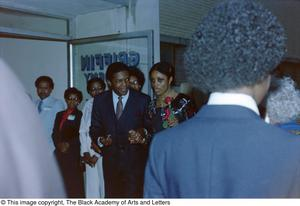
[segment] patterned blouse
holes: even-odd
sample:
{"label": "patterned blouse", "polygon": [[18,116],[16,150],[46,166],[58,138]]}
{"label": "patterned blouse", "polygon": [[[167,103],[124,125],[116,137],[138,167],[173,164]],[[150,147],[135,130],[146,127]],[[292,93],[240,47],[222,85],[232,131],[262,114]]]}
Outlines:
{"label": "patterned blouse", "polygon": [[192,117],[196,112],[195,104],[194,103],[191,98],[190,99],[187,95],[180,93],[175,97],[177,98],[172,99],[168,96],[166,99],[167,106],[161,107],[156,107],[156,100],[151,101],[149,108],[149,114],[151,125],[152,130],[152,134],[154,134],[167,128],[171,127],[173,127],[168,124],[169,119],[171,121],[174,116],[177,120],[179,124],[180,123]]}

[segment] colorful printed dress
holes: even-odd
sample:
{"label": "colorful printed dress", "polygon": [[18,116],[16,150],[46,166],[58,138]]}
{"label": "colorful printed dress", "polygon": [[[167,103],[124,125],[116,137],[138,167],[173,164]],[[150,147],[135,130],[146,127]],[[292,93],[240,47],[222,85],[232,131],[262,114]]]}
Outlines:
{"label": "colorful printed dress", "polygon": [[151,101],[149,108],[149,115],[151,123],[152,133],[153,134],[154,134],[167,128],[172,127],[168,122],[172,122],[175,117],[178,121],[178,123],[180,123],[192,117],[196,112],[195,104],[194,103],[187,95],[180,93],[176,96],[177,97],[173,99],[170,97],[166,97],[165,101],[167,105],[168,106],[162,107],[156,107],[156,100]]}

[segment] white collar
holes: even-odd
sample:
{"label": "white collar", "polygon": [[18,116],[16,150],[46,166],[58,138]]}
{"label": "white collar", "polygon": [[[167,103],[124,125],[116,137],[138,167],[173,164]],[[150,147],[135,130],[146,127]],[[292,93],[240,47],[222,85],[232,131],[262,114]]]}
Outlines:
{"label": "white collar", "polygon": [[51,96],[50,94],[49,96],[43,99],[40,99],[40,101],[43,101],[41,102],[46,103],[50,101],[52,97]]}
{"label": "white collar", "polygon": [[254,99],[250,96],[245,94],[239,93],[227,93],[215,92],[210,95],[207,105],[237,105],[245,107],[253,111],[258,115],[259,115],[259,111],[256,103]]}
{"label": "white collar", "polygon": [[[116,108],[118,100],[119,95],[117,95],[112,89],[113,103],[113,105],[116,113]],[[123,96],[122,95],[122,100],[121,100],[123,104],[123,108],[125,108],[125,106],[129,97],[130,90],[128,90],[127,94]]]}
{"label": "white collar", "polygon": [[[113,99],[119,100],[118,99],[119,95],[117,95],[112,89]],[[127,94],[122,96],[122,99],[126,99],[127,101],[129,94],[129,88]]]}

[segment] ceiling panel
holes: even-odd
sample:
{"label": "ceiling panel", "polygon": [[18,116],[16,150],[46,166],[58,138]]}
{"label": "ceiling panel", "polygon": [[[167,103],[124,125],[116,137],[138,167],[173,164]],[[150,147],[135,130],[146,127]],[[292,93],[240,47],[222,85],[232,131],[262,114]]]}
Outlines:
{"label": "ceiling panel", "polygon": [[26,12],[37,13],[37,14],[55,16],[59,17],[72,18],[78,15],[80,15],[98,11],[110,9],[124,6],[128,6],[130,0],[0,0],[0,7],[15,10]]}

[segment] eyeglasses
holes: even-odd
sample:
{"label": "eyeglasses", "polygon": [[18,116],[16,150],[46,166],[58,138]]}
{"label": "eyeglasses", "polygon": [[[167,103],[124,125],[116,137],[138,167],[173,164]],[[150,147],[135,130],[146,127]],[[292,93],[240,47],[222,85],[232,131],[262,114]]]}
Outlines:
{"label": "eyeglasses", "polygon": [[68,97],[67,100],[72,101],[79,101],[79,98],[75,97],[76,98],[72,97]]}
{"label": "eyeglasses", "polygon": [[97,88],[91,88],[90,90],[91,92],[96,91],[102,91],[104,89],[101,87]]}
{"label": "eyeglasses", "polygon": [[132,85],[138,85],[138,81],[136,80],[132,81],[130,81],[128,82]]}

